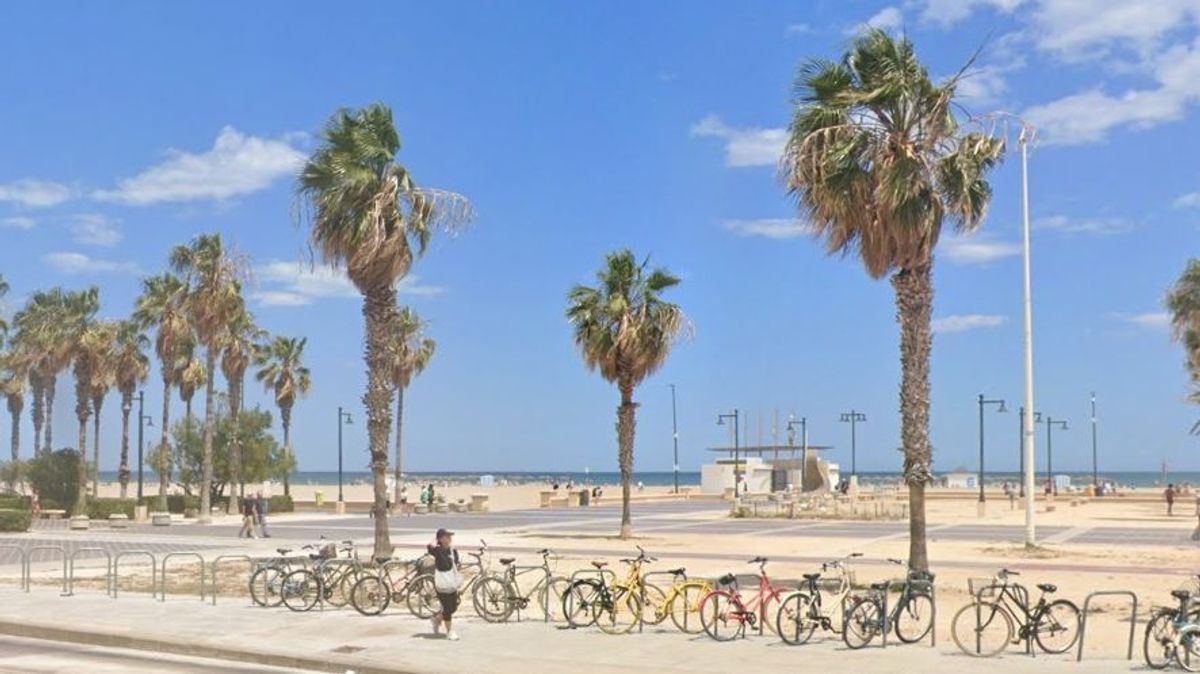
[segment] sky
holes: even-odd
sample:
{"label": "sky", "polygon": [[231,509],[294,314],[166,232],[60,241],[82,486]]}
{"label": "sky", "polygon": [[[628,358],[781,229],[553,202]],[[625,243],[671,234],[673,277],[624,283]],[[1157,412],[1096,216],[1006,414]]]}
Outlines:
{"label": "sky", "polygon": [[[6,3],[0,10],[0,129],[0,272],[13,287],[2,310],[8,315],[37,288],[100,286],[104,318],[128,315],[143,276],[164,270],[169,249],[201,233],[218,232],[251,262],[250,306],[261,326],[275,334],[307,337],[314,390],[295,407],[293,440],[302,471],[337,467],[337,406],[352,411],[345,437],[346,469],[366,470],[361,300],[340,272],[309,263],[306,233],[294,207],[294,176],[333,111],[379,101],[391,106],[404,143],[399,158],[420,185],[461,192],[478,213],[467,232],[438,238],[400,286],[400,298],[428,320],[438,354],[405,395],[406,468],[414,470],[616,470],[615,389],[582,365],[563,314],[567,289],[591,279],[606,252],[626,246],[684,279],[667,297],[683,306],[695,331],[638,390],[637,469],[672,468],[672,389],[676,385],[681,470],[697,470],[711,448],[730,441],[716,414],[739,409],[748,443],[771,442],[775,418],[806,417],[811,443],[834,446],[828,457],[847,466],[851,433],[838,415],[858,409],[857,464],[864,471],[898,468],[898,336],[891,285],[870,279],[855,258],[829,257],[811,237],[776,175],[798,67],[811,58],[836,58],[866,23],[910,37],[933,76],[950,77],[979,51],[959,89],[965,114],[1014,113],[1039,129],[1030,157],[1036,409],[1070,424],[1053,439],[1056,470],[1091,469],[1090,392],[1097,394],[1100,470],[1200,470],[1182,350],[1170,337],[1161,297],[1197,248],[1200,218],[1200,3],[1193,0],[963,0],[560,3],[530,2],[396,3],[236,2]],[[978,393],[1008,401],[1011,412],[985,416],[989,469],[1016,469],[1022,384],[1019,160],[1012,152],[992,177],[995,199],[982,229],[968,239],[946,233],[936,254],[931,426],[936,470],[978,466]],[[103,412],[101,469],[117,467],[120,403],[114,393]],[[60,376],[54,430],[56,446],[75,439],[70,376]],[[146,389],[147,412],[157,417],[162,391],[155,370]],[[273,409],[271,398],[251,384],[248,403]],[[33,435],[27,412],[20,432]]]}

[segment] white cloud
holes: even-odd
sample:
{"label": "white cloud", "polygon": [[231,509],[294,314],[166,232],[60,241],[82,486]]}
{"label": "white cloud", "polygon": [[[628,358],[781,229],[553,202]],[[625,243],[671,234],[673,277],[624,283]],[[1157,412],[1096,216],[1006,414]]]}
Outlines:
{"label": "white cloud", "polygon": [[[272,306],[305,306],[318,299],[335,298],[359,298],[360,294],[344,272],[326,265],[313,265],[281,261],[271,261],[254,268],[254,278],[268,288],[251,294],[260,304]],[[404,278],[397,287],[398,294],[414,296],[434,296],[445,292],[443,287],[419,284],[419,277],[411,275]]]}
{"label": "white cloud", "polygon": [[778,164],[786,142],[786,130],[781,128],[736,128],[729,125],[716,115],[709,115],[693,125],[690,130],[691,136],[720,138],[725,141],[726,165],[732,167],[761,166],[774,166]]}
{"label": "white cloud", "polygon": [[940,244],[941,253],[952,263],[962,265],[985,264],[1021,254],[1022,248],[1020,244],[1016,242],[995,241],[984,235],[954,236],[943,238]]}
{"label": "white cloud", "polygon": [[55,252],[43,256],[44,262],[62,272],[68,274],[117,273],[124,273],[135,274],[139,272],[135,264],[127,262],[118,262],[95,258],[80,253],[66,252]]}
{"label": "white cloud", "polygon": [[1170,314],[1166,312],[1148,312],[1137,314],[1123,314],[1117,313],[1111,314],[1111,318],[1139,327],[1150,329],[1166,329],[1170,324]]}
{"label": "white cloud", "polygon": [[1007,321],[1007,317],[1000,315],[968,314],[964,315],[953,315],[935,319],[930,323],[934,333],[939,334],[959,333],[977,329],[994,328],[1002,325]]}
{"label": "white cloud", "polygon": [[786,25],[785,34],[789,36],[808,34],[813,32],[813,29],[811,25],[807,23],[794,23],[787,26]]}
{"label": "white cloud", "polygon": [[1145,52],[1151,49],[1167,34],[1200,20],[1200,4],[1194,0],[1038,0],[1036,9],[1031,16],[1033,26],[1037,32],[1039,48],[1057,53],[1068,60],[1103,57],[1115,46],[1126,46]]}
{"label": "white cloud", "polygon": [[1034,229],[1056,231],[1068,234],[1103,235],[1121,234],[1131,231],[1134,227],[1134,223],[1118,218],[1104,218],[1082,219],[1061,215],[1055,215],[1039,218],[1033,221],[1032,225]]}
{"label": "white cloud", "polygon": [[1195,208],[1200,207],[1200,192],[1192,192],[1179,197],[1173,202],[1174,208]]}
{"label": "white cloud", "polygon": [[769,219],[739,220],[728,220],[721,223],[724,228],[742,237],[759,236],[774,239],[788,239],[805,236],[811,233],[811,229],[807,223],[794,219]]}
{"label": "white cloud", "polygon": [[58,183],[28,179],[23,179],[14,182],[0,185],[0,202],[12,202],[28,207],[43,207],[54,206],[66,201],[74,196],[74,192],[71,188]]}
{"label": "white cloud", "polygon": [[10,228],[14,228],[28,230],[33,228],[36,224],[36,220],[32,218],[23,216],[14,216],[0,219],[0,226]]}
{"label": "white cloud", "polygon": [[902,27],[903,23],[903,15],[899,8],[892,6],[884,8],[860,24],[846,30],[846,34],[855,34],[865,27],[874,28],[885,31],[893,31]]}
{"label": "white cloud", "polygon": [[82,214],[72,217],[71,231],[75,242],[82,244],[106,247],[114,246],[123,238],[117,221],[100,214]]}
{"label": "white cloud", "polygon": [[956,92],[963,102],[977,106],[993,106],[999,103],[1009,91],[1008,83],[1004,75],[1006,69],[990,66],[986,66],[967,72],[958,82]]}
{"label": "white cloud", "polygon": [[988,6],[1005,13],[1010,13],[1026,0],[925,0],[921,15],[921,20],[926,23],[934,23],[944,27],[948,27],[966,18],[979,7]]}
{"label": "white cloud", "polygon": [[166,159],[133,177],[120,180],[116,189],[95,191],[93,195],[96,199],[134,205],[214,199],[223,200],[265,189],[275,180],[295,173],[304,161],[304,154],[291,145],[293,135],[279,139],[266,139],[244,134],[227,125],[220,131],[212,148],[199,154],[170,149]]}

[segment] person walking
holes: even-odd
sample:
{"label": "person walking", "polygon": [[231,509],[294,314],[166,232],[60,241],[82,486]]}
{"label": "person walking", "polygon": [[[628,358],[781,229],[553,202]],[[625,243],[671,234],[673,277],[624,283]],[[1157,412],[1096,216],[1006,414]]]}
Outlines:
{"label": "person walking", "polygon": [[429,483],[428,488],[428,504],[432,513],[435,501],[435,488],[433,483]]}
{"label": "person walking", "polygon": [[261,537],[266,538],[271,537],[267,531],[266,519],[268,511],[269,500],[265,498],[262,491],[257,491],[255,497],[256,515],[257,523]]}
{"label": "person walking", "polygon": [[419,495],[419,503],[423,505],[427,504],[428,500],[428,489],[426,485],[422,485]]}
{"label": "person walking", "polygon": [[1168,484],[1164,494],[1167,505],[1168,516],[1173,516],[1173,507],[1175,499],[1175,488],[1173,484]]}
{"label": "person walking", "polygon": [[241,510],[243,518],[241,530],[239,530],[238,538],[257,538],[254,530],[257,511],[256,501],[252,498],[244,498],[242,501]]}
{"label": "person walking", "polygon": [[411,516],[411,511],[408,506],[408,489],[406,484],[401,486],[399,500],[401,511],[401,513],[407,516]]}
{"label": "person walking", "polygon": [[459,602],[459,591],[461,587],[461,577],[459,573],[459,560],[457,551],[452,546],[453,532],[440,527],[435,534],[435,543],[427,547],[434,560],[434,580],[435,588],[440,605],[440,611],[431,617],[431,624],[435,635],[439,633],[440,627],[444,624],[446,631],[446,639],[456,642],[459,638],[452,628],[452,616],[456,612]]}

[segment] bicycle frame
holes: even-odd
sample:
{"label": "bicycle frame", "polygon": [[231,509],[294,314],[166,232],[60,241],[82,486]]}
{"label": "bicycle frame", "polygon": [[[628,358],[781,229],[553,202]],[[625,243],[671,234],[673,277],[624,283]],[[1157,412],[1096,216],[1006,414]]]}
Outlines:
{"label": "bicycle frame", "polygon": [[739,622],[745,624],[748,620],[752,624],[757,621],[760,635],[764,632],[767,616],[761,615],[766,604],[772,600],[779,602],[784,594],[784,588],[777,587],[772,585],[765,570],[766,561],[759,561],[758,586],[753,596],[747,602],[735,580],[731,587],[731,596],[738,607],[738,612],[730,617]]}

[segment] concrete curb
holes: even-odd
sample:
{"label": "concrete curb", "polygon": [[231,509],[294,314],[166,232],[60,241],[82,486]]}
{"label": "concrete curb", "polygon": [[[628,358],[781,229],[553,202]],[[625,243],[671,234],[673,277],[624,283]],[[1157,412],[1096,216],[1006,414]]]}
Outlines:
{"label": "concrete curb", "polygon": [[146,637],[0,620],[0,634],[12,636],[85,645],[165,653],[174,655],[241,662],[269,666],[340,674],[352,670],[357,674],[419,674],[411,670],[376,666],[355,658],[326,657],[322,658],[290,655],[247,649],[234,649],[201,643],[177,641],[154,637]]}

